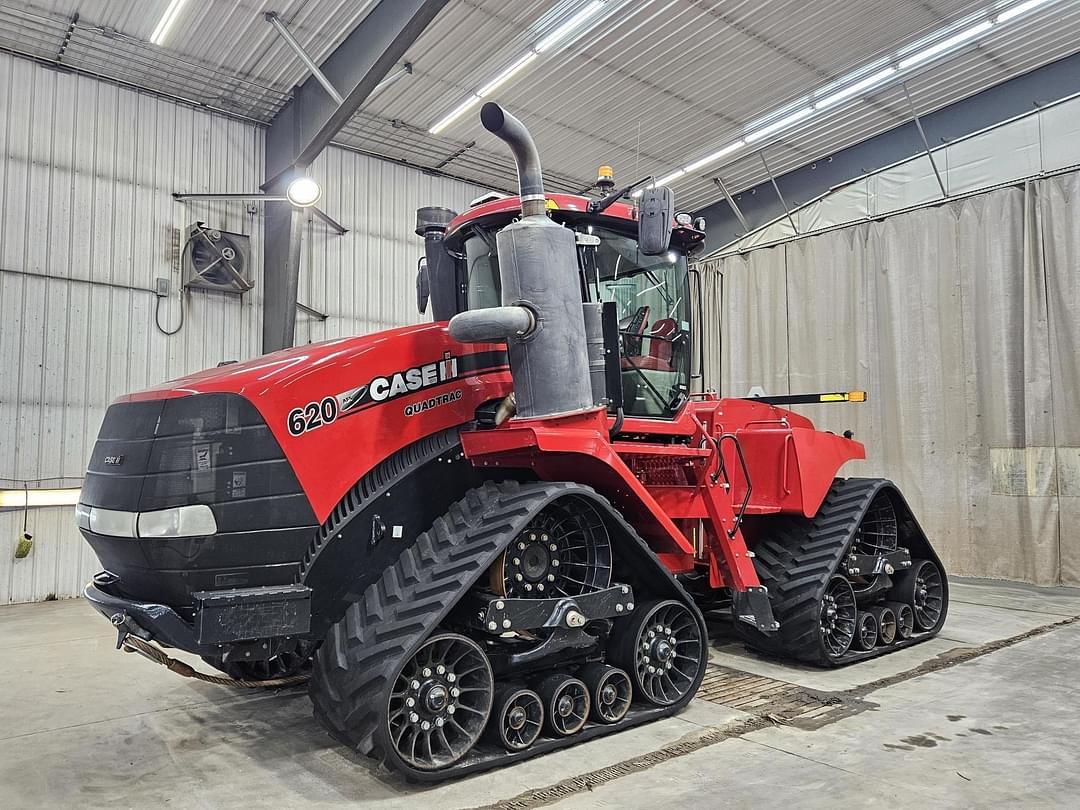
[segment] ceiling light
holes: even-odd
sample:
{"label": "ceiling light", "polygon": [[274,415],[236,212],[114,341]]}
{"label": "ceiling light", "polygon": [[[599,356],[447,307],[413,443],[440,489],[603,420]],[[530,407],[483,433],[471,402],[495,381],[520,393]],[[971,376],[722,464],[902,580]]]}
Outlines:
{"label": "ceiling light", "polygon": [[0,490],[0,508],[19,508],[72,505],[77,504],[81,490],[77,488],[47,489],[31,489],[12,489]]}
{"label": "ceiling light", "polygon": [[655,182],[655,186],[660,186],[665,185],[671,181],[680,177],[687,172],[683,169],[679,169],[661,178]]}
{"label": "ceiling light", "polygon": [[814,111],[812,107],[804,107],[770,124],[744,136],[745,143],[753,143],[789,126],[794,123],[808,116]]}
{"label": "ceiling light", "polygon": [[740,139],[688,165],[684,168],[687,173],[693,172],[724,157],[745,144],[744,140]]}
{"label": "ceiling light", "polygon": [[482,98],[485,97],[508,80],[532,61],[538,54],[533,51],[529,51],[526,55],[522,57],[505,70],[489,83],[477,91],[476,95]]}
{"label": "ceiling light", "polygon": [[1027,2],[1023,2],[998,14],[996,18],[996,23],[1002,23],[1021,15],[1049,1],[1047,0],[1027,0]]}
{"label": "ceiling light", "polygon": [[[924,43],[933,41],[934,36],[927,37],[914,45],[864,66],[858,70],[823,87],[796,103],[808,105],[785,115],[792,105],[757,120],[766,121],[778,115],[782,117],[757,129],[751,124],[749,133],[712,154],[685,165],[681,171],[663,179],[666,181],[695,171],[707,165],[718,161],[744,146],[761,140],[843,100],[857,96],[907,70],[979,37],[999,24],[1015,19],[1034,9],[1049,4],[1052,0],[1025,0],[990,17],[974,22],[978,17],[972,16],[963,22],[969,26],[948,36],[948,29],[936,33],[946,38],[918,50]],[[852,77],[868,72],[875,71],[863,78],[851,81]],[[631,195],[636,198],[642,195],[640,188]],[[822,97],[812,102],[815,95]]]}
{"label": "ceiling light", "polygon": [[571,33],[582,26],[586,21],[602,9],[604,3],[599,0],[591,0],[593,1],[539,42],[535,49],[538,53],[542,53],[562,41]]}
{"label": "ceiling light", "polygon": [[471,96],[457,108],[430,128],[429,133],[434,135],[437,134],[462,115],[480,101],[480,97],[475,94]]}
{"label": "ceiling light", "polygon": [[984,20],[950,37],[901,60],[898,65],[900,70],[904,70],[928,60],[963,43],[975,38],[989,30],[993,24],[988,20]]}
{"label": "ceiling light", "polygon": [[315,205],[321,197],[321,188],[317,182],[308,176],[301,176],[292,180],[288,185],[286,191],[286,196],[292,205],[303,208]]}
{"label": "ceiling light", "polygon": [[819,110],[824,109],[880,83],[890,77],[898,71],[895,67],[890,66],[867,77],[814,103],[814,107]]}
{"label": "ceiling light", "polygon": [[150,38],[151,43],[159,46],[163,45],[165,38],[187,0],[171,0],[163,15],[157,24]]}

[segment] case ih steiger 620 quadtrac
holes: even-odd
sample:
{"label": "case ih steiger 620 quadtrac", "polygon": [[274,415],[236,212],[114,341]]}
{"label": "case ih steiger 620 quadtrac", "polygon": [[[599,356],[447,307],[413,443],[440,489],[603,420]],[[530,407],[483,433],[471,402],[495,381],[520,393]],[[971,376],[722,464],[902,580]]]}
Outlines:
{"label": "case ih steiger 620 quadtrac", "polygon": [[601,199],[544,193],[536,147],[520,122],[491,102],[480,113],[485,127],[508,144],[517,162],[521,195],[476,204],[462,216],[438,207],[417,212],[427,254],[416,283],[421,310],[430,302],[435,322],[295,348],[224,366],[120,398],[107,412],[88,470],[76,519],[105,569],[86,588],[86,598],[119,629],[121,643],[165,658],[156,645],[187,650],[237,679],[274,681],[308,671],[315,714],[335,738],[414,778],[437,779],[508,763],[677,712],[692,698],[706,670],[708,641],[702,612],[729,612],[736,632],[750,645],[768,653],[825,666],[857,661],[925,640],[939,631],[947,611],[947,582],[940,562],[899,492],[887,480],[836,478],[845,461],[864,457],[863,447],[771,402],[690,393],[693,309],[687,256],[704,238],[661,187],[646,189],[634,207],[603,177]]}

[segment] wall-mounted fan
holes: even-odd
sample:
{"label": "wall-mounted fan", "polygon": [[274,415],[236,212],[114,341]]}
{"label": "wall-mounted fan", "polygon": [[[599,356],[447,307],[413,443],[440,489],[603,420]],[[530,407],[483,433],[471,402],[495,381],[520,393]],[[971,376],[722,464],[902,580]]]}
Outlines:
{"label": "wall-mounted fan", "polygon": [[197,222],[189,228],[183,254],[184,287],[243,293],[252,289],[254,284],[251,278],[250,263],[250,236],[228,232],[207,227],[205,223]]}

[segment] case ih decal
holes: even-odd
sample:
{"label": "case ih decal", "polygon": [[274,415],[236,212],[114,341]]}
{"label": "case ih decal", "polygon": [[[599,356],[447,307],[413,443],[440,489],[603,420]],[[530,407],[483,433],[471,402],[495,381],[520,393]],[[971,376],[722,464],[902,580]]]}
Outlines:
{"label": "case ih decal", "polygon": [[[334,421],[340,416],[346,416],[372,406],[382,404],[419,391],[459,379],[459,359],[469,375],[506,365],[506,354],[497,352],[476,353],[459,358],[446,351],[441,360],[375,377],[368,382],[334,396],[325,397],[321,401],[308,403],[289,412],[287,419],[289,433],[296,437]],[[409,416],[460,399],[461,391],[444,394],[408,406],[405,413]]]}

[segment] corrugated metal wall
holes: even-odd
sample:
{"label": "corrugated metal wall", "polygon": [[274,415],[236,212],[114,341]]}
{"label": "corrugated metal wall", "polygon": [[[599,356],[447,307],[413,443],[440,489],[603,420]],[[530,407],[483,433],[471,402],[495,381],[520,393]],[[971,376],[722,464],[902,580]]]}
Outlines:
{"label": "corrugated metal wall", "polygon": [[428,319],[417,312],[415,301],[415,278],[418,258],[423,255],[423,240],[414,233],[416,208],[428,205],[439,205],[460,212],[485,189],[342,149],[332,148],[323,153],[312,167],[312,174],[325,189],[319,206],[350,231],[341,237],[316,218],[311,218],[306,232],[298,300],[330,317],[323,323],[302,312],[297,315],[297,342],[311,342],[353,334],[361,334]]}
{"label": "corrugated metal wall", "polygon": [[[171,192],[256,188],[261,177],[263,138],[257,127],[0,53],[0,465],[0,487],[77,485],[106,406],[119,394],[231,358],[251,356],[261,336],[259,290],[241,298],[210,292],[185,296],[185,326],[174,338],[163,335],[154,325],[155,296],[150,292],[156,277],[169,277],[175,291],[179,283],[171,230],[201,219],[229,230],[251,232],[257,252],[260,222],[239,208],[182,205],[171,199]],[[0,513],[0,604],[74,595],[96,565],[92,554],[73,527],[70,507]],[[14,561],[13,550],[25,519],[36,544],[28,558]],[[163,299],[160,316],[165,329],[175,328],[181,313],[179,298]]]}
{"label": "corrugated metal wall", "polygon": [[[173,191],[256,191],[263,173],[263,132],[254,125],[92,79],[60,72],[0,53],[0,488],[78,485],[104,411],[115,396],[230,359],[243,359],[258,354],[261,336],[261,212],[249,213],[245,204],[181,204],[170,198]],[[298,315],[297,341],[305,342],[416,321],[413,291],[415,264],[423,243],[412,234],[415,207],[436,203],[460,209],[479,189],[333,148],[315,166],[326,190],[325,209],[351,230],[345,237],[333,236],[319,221],[311,225],[301,282],[301,300],[331,315],[322,323]],[[74,528],[70,507],[0,512],[0,604],[77,595],[97,562]],[[181,283],[171,233],[196,221],[251,234],[255,290],[241,297],[197,290],[184,296],[184,327],[170,338],[155,328],[154,278],[168,276],[175,291]],[[169,330],[179,324],[181,302],[175,295],[161,303],[161,325]],[[24,521],[36,544],[28,558],[15,561],[13,552]]]}

